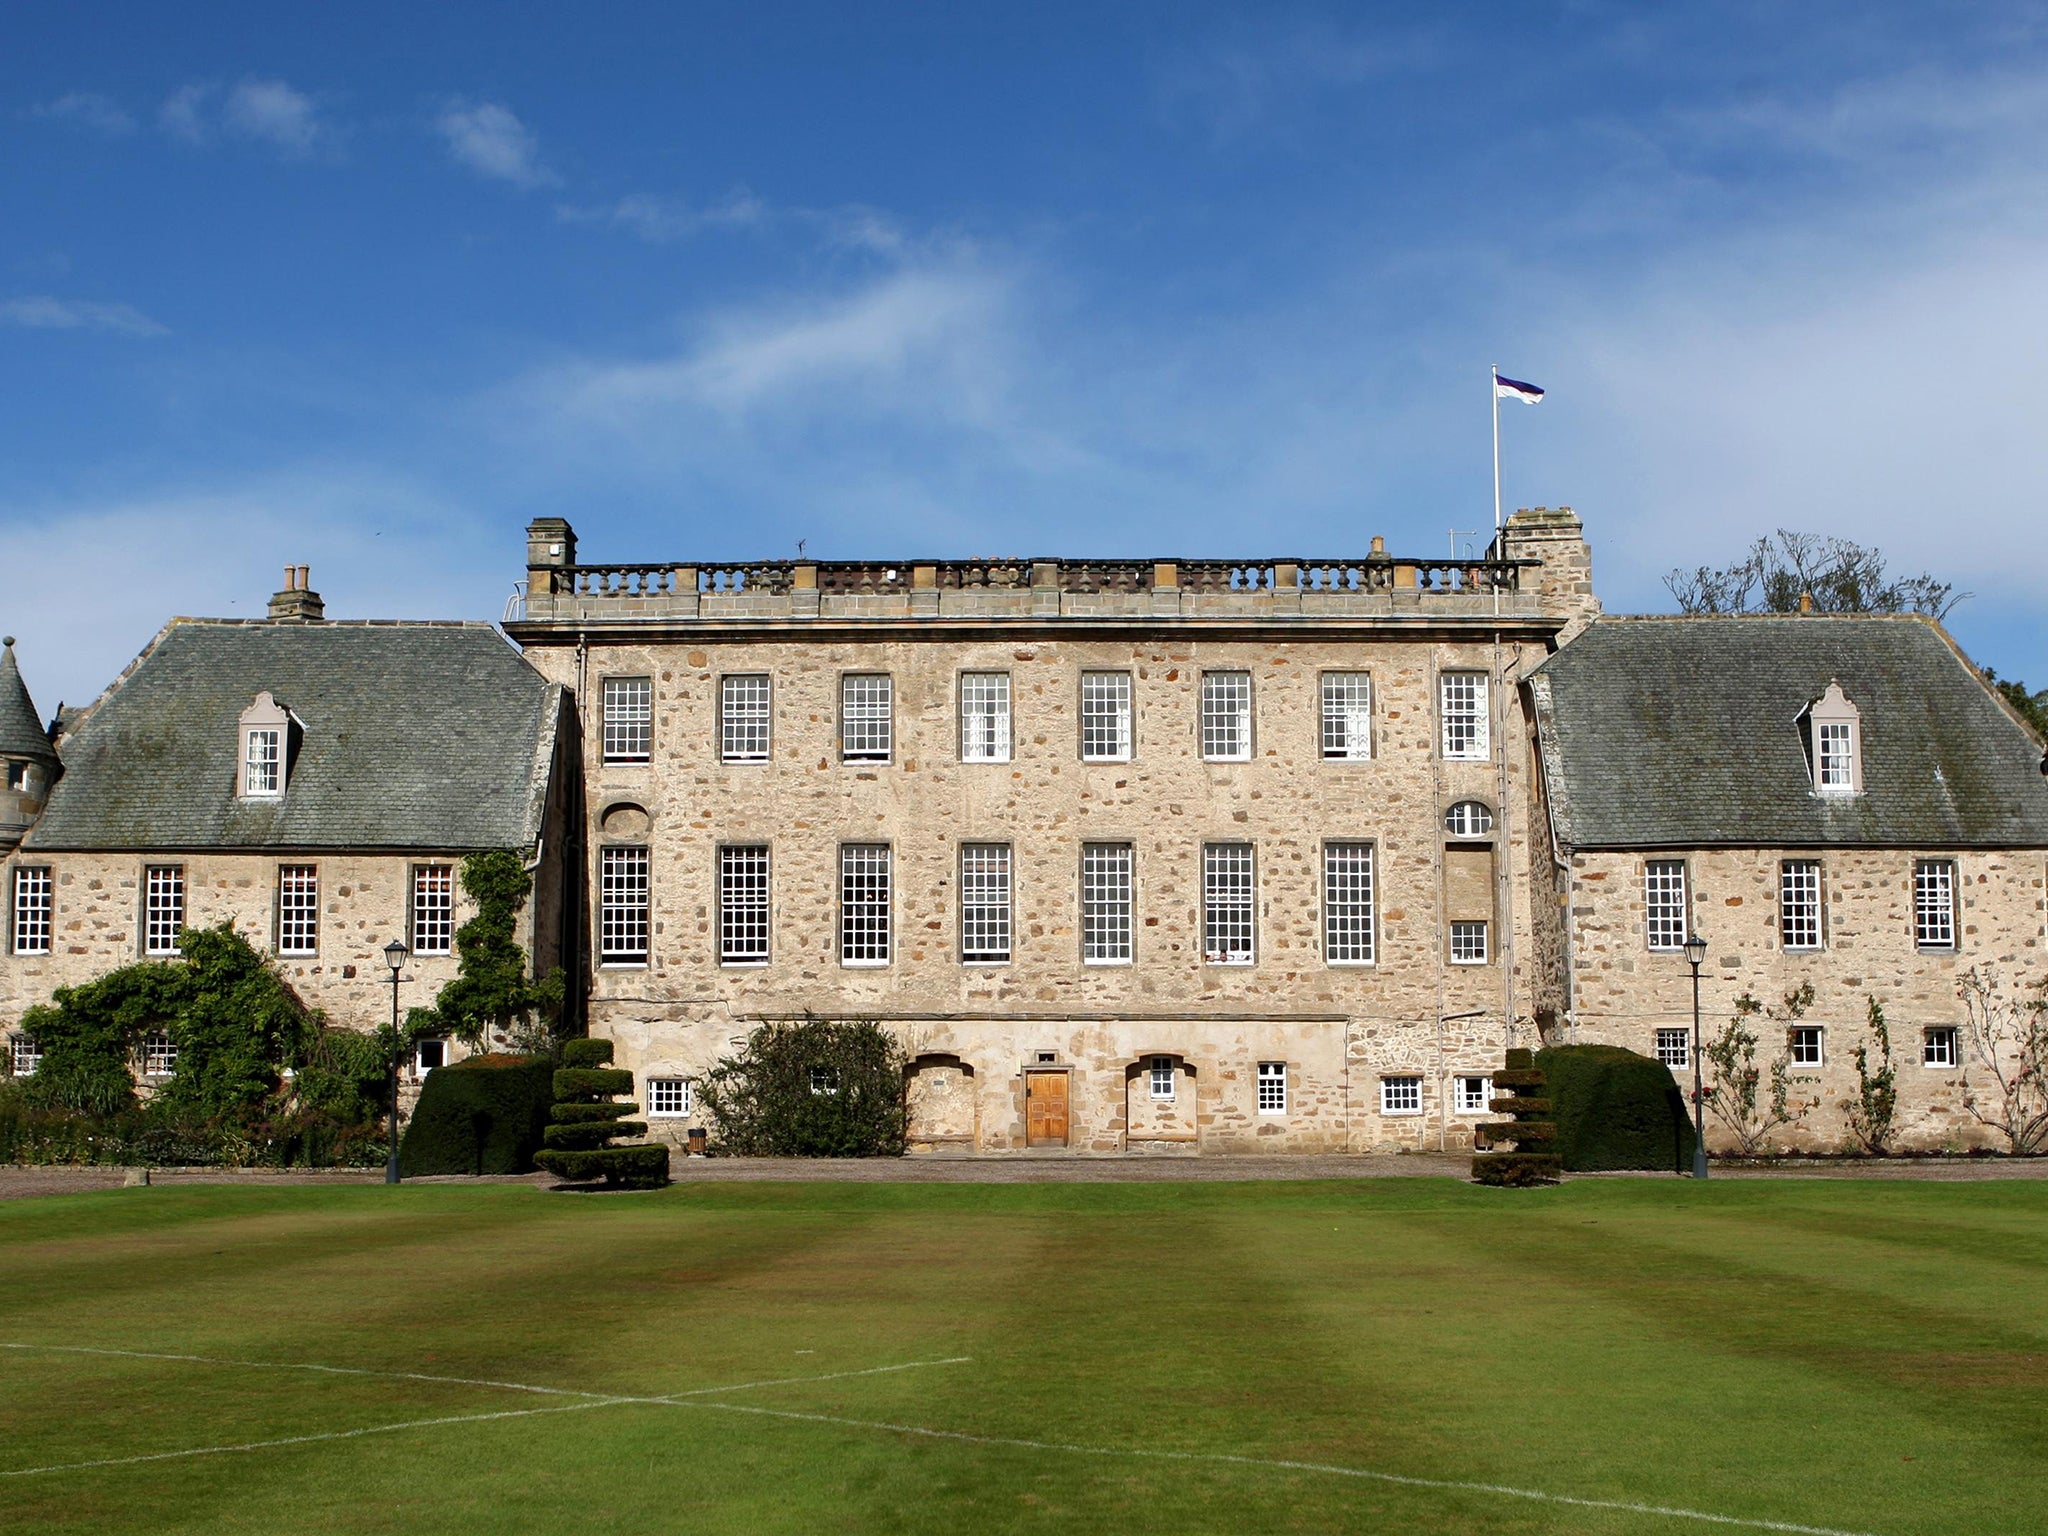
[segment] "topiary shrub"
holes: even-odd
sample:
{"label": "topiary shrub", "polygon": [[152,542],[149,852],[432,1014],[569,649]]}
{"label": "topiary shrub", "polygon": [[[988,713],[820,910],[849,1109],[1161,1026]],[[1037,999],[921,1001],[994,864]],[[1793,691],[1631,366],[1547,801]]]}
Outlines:
{"label": "topiary shrub", "polygon": [[562,1066],[552,1074],[553,1105],[543,1134],[544,1148],[533,1155],[536,1166],[572,1183],[601,1183],[616,1188],[658,1188],[668,1182],[668,1149],[664,1146],[611,1146],[614,1137],[646,1135],[646,1124],[622,1118],[639,1110],[637,1104],[612,1102],[615,1096],[633,1091],[632,1073],[610,1067],[613,1048],[609,1041],[577,1038],[562,1045]]}
{"label": "topiary shrub", "polygon": [[[1558,1182],[1562,1160],[1552,1148],[1558,1130],[1551,1120],[1552,1104],[1543,1094],[1545,1074],[1535,1066],[1532,1051],[1512,1048],[1506,1052],[1506,1067],[1492,1076],[1496,1089],[1508,1089],[1508,1094],[1493,1098],[1491,1111],[1512,1116],[1509,1121],[1481,1123],[1476,1129],[1476,1144],[1485,1149],[1473,1157],[1473,1177],[1476,1183],[1517,1188]],[[1504,1142],[1513,1144],[1512,1151],[1496,1150]]]}
{"label": "topiary shrub", "polygon": [[[479,1055],[430,1071],[401,1141],[400,1165],[403,1176],[513,1174],[532,1172],[554,1102],[554,1064],[549,1057]],[[594,1105],[571,1107],[614,1108]]]}
{"label": "topiary shrub", "polygon": [[720,1150],[743,1156],[826,1157],[898,1156],[905,1151],[907,1120],[904,1090],[907,1063],[897,1041],[874,1021],[833,1021],[809,1017],[770,1023],[755,1030],[738,1056],[720,1060],[702,1084],[702,1101]]}
{"label": "topiary shrub", "polygon": [[1534,1062],[1543,1075],[1556,1129],[1555,1147],[1566,1171],[1631,1169],[1685,1172],[1691,1168],[1694,1137],[1683,1094],[1667,1066],[1616,1045],[1591,1044],[1549,1047],[1537,1053]]}

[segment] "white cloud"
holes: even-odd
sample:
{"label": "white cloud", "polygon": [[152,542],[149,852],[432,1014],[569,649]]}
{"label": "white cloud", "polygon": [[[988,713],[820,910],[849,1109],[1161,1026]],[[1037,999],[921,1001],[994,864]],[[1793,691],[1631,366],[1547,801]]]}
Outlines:
{"label": "white cloud", "polygon": [[73,92],[34,107],[31,112],[36,117],[70,122],[109,138],[123,136],[133,131],[136,125],[132,116],[114,100],[98,92]]}
{"label": "white cloud", "polygon": [[447,105],[434,122],[455,161],[480,175],[526,189],[557,184],[559,179],[540,163],[537,138],[510,109],[492,102],[470,103],[459,101]]}
{"label": "white cloud", "polygon": [[159,124],[170,136],[195,144],[206,142],[210,135],[206,113],[210,99],[217,94],[217,86],[201,83],[187,83],[166,99],[159,111]]}
{"label": "white cloud", "polygon": [[158,337],[170,334],[167,327],[127,304],[60,299],[43,294],[0,301],[0,324],[32,329],[85,330],[135,337]]}
{"label": "white cloud", "polygon": [[158,123],[167,135],[197,146],[225,136],[265,145],[288,158],[303,158],[334,147],[338,130],[322,116],[315,98],[281,80],[246,77],[225,92],[214,82],[190,82],[171,94],[159,110]]}

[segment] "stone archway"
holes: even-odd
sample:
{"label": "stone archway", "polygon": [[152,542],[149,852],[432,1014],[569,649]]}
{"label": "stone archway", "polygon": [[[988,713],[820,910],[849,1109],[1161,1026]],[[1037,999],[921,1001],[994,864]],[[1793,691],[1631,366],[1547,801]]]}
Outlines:
{"label": "stone archway", "polygon": [[954,1054],[930,1054],[917,1057],[906,1072],[907,1142],[911,1152],[974,1151],[978,1146],[978,1079],[973,1067]]}

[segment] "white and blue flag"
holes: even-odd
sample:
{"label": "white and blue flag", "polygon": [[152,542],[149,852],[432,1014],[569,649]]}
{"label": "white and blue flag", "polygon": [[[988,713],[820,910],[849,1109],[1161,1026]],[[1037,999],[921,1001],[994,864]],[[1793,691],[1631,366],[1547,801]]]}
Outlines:
{"label": "white and blue flag", "polygon": [[1496,374],[1496,398],[1516,399],[1533,405],[1542,401],[1545,393],[1544,389],[1532,384],[1515,380]]}

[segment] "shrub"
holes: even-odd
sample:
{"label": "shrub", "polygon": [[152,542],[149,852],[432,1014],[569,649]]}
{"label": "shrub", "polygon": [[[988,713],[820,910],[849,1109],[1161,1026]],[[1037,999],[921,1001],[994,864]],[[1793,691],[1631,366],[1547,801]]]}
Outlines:
{"label": "shrub", "polygon": [[532,889],[532,878],[519,855],[506,849],[468,855],[461,867],[460,880],[465,894],[476,903],[476,915],[454,935],[459,973],[440,990],[433,1007],[410,1010],[407,1031],[415,1037],[442,1032],[458,1037],[474,1048],[490,1034],[520,1050],[538,1053],[552,1048],[566,994],[564,973],[557,969],[539,980],[528,977],[526,955],[515,939],[516,921]]}
{"label": "shrub", "polygon": [[1525,1187],[1558,1182],[1562,1159],[1550,1148],[1556,1137],[1556,1126],[1551,1122],[1552,1102],[1540,1094],[1546,1082],[1544,1073],[1536,1067],[1532,1051],[1517,1048],[1506,1051],[1506,1068],[1493,1074],[1495,1089],[1507,1088],[1508,1094],[1494,1098],[1490,1107],[1494,1113],[1512,1115],[1511,1121],[1482,1123],[1475,1129],[1479,1146],[1496,1149],[1501,1142],[1513,1142],[1513,1151],[1488,1150],[1474,1154],[1473,1177],[1477,1183],[1506,1187]]}
{"label": "shrub", "polygon": [[703,1083],[702,1100],[720,1149],[742,1156],[850,1157],[902,1155],[906,1142],[905,1058],[895,1039],[873,1021],[830,1021],[809,1016],[766,1024],[755,1030],[738,1056],[720,1060]]}
{"label": "shrub", "polygon": [[554,1104],[543,1134],[545,1146],[533,1156],[535,1165],[573,1183],[603,1182],[606,1186],[632,1188],[660,1187],[668,1182],[668,1149],[664,1146],[610,1146],[610,1140],[620,1135],[645,1136],[646,1124],[622,1118],[637,1111],[637,1104],[610,1102],[613,1095],[632,1091],[632,1073],[609,1068],[613,1048],[607,1041],[580,1039],[564,1043],[562,1055],[565,1065],[552,1073]]}
{"label": "shrub", "polygon": [[1683,1094],[1666,1066],[1641,1055],[1609,1044],[1548,1047],[1534,1056],[1543,1074],[1556,1125],[1555,1147],[1566,1171],[1646,1169],[1682,1172],[1690,1168],[1695,1138]]}
{"label": "shrub", "polygon": [[1871,1068],[1871,1049],[1863,1042],[1854,1047],[1853,1059],[1858,1081],[1858,1098],[1845,1102],[1848,1127],[1857,1145],[1869,1156],[1886,1156],[1895,1131],[1897,1102],[1896,1071],[1885,1013],[1874,995],[1867,997],[1867,1020],[1876,1051],[1876,1069]]}
{"label": "shrub", "polygon": [[543,1143],[553,1100],[554,1063],[547,1057],[480,1055],[430,1071],[400,1144],[400,1169],[405,1177],[436,1174],[484,1175],[533,1172],[535,1154]]}
{"label": "shrub", "polygon": [[1753,1157],[1765,1152],[1771,1133],[1794,1124],[1819,1102],[1793,1100],[1793,1085],[1813,1082],[1811,1078],[1792,1076],[1788,1046],[1783,1046],[1764,1068],[1757,1063],[1758,1037],[1748,1023],[1759,1016],[1772,1024],[1782,1042],[1814,1002],[1815,990],[1810,983],[1786,994],[1781,1005],[1764,1005],[1746,991],[1737,999],[1734,1014],[1719,1036],[1704,1044],[1702,1055],[1712,1075],[1706,1089],[1706,1105],[1732,1134],[1742,1157]]}

